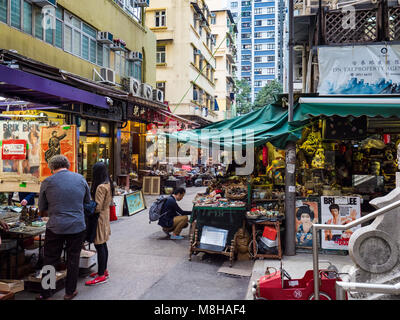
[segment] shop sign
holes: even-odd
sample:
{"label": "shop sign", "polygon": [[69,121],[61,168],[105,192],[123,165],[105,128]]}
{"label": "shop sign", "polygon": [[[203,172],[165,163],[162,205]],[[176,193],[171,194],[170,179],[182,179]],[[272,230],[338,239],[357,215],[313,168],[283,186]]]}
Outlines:
{"label": "shop sign", "polygon": [[[360,198],[348,196],[336,197],[323,196],[321,199],[321,219],[323,224],[345,225],[361,217]],[[358,226],[345,231],[339,230],[322,230],[321,239],[321,247],[324,249],[347,250],[350,237],[355,230],[361,226]]]}
{"label": "shop sign", "polygon": [[5,160],[22,160],[26,159],[27,149],[27,141],[25,140],[3,140],[2,143],[2,159]]}
{"label": "shop sign", "polygon": [[363,45],[359,46],[318,47],[319,75],[319,80],[318,93],[327,95],[360,94],[389,94],[400,93],[400,45]]}

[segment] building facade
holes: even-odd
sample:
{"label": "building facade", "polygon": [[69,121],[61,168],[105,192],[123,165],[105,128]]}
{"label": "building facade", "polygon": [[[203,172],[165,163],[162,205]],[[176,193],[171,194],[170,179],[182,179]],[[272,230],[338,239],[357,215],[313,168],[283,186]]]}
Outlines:
{"label": "building facade", "polygon": [[153,0],[146,12],[146,26],[155,33],[157,38],[157,88],[164,92],[164,99],[168,104],[172,113],[203,124],[218,120],[214,109],[215,89],[216,91],[215,79],[216,63],[213,53],[216,47],[216,43],[210,28],[211,13],[206,1],[200,0]]}
{"label": "building facade", "polygon": [[[0,0],[0,49],[4,49],[3,57],[0,73],[0,95],[17,100],[12,102],[18,110],[18,103],[34,107],[38,104],[45,114],[49,104],[57,113],[57,117],[66,124],[78,125],[76,159],[78,171],[90,180],[91,166],[97,161],[103,161],[107,163],[113,176],[131,173],[130,165],[134,159],[137,167],[142,166],[146,159],[145,138],[146,124],[156,119],[151,111],[159,108],[163,109],[163,105],[154,101],[152,89],[149,97],[144,97],[141,91],[135,95],[126,83],[144,83],[152,88],[156,88],[156,36],[144,25],[145,7],[136,0],[87,0],[84,5],[79,1],[58,0],[51,1]],[[122,159],[121,150],[127,151],[128,159]],[[4,104],[11,103],[8,99]]]}
{"label": "building facade", "polygon": [[215,97],[215,108],[218,115],[218,120],[222,120],[229,119],[236,116],[235,105],[235,99],[234,90],[235,86],[234,79],[236,75],[236,69],[237,49],[236,44],[238,31],[232,15],[228,7],[226,2],[219,0],[207,0],[211,11],[211,26],[212,34],[216,42],[217,47],[214,52],[216,63],[215,82],[216,86]]}
{"label": "building facade", "polygon": [[275,79],[282,83],[283,79],[284,33],[283,29],[286,12],[285,11],[285,0],[279,0],[270,1],[262,0],[254,0],[250,1],[230,0],[230,9],[238,25],[239,32],[238,39],[238,58],[239,78],[248,80],[252,88],[251,97],[253,103],[256,95],[266,84]]}

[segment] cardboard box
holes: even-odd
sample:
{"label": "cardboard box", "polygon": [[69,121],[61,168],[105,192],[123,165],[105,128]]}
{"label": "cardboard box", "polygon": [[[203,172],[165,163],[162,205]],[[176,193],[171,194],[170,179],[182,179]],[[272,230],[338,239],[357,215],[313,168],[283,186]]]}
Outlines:
{"label": "cardboard box", "polygon": [[80,268],[84,268],[86,269],[91,267],[95,265],[97,261],[97,253],[96,251],[88,250],[82,250],[81,252],[79,266]]}
{"label": "cardboard box", "polygon": [[0,291],[7,291],[15,293],[19,292],[24,291],[24,281],[22,280],[4,280],[0,279]]}

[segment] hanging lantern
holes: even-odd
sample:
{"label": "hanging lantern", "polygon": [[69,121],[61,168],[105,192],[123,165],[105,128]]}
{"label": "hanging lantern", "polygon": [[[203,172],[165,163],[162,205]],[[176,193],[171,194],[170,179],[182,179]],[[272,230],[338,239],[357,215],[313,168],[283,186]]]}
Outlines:
{"label": "hanging lantern", "polygon": [[263,164],[266,168],[268,165],[268,150],[267,146],[263,146],[262,157]]}

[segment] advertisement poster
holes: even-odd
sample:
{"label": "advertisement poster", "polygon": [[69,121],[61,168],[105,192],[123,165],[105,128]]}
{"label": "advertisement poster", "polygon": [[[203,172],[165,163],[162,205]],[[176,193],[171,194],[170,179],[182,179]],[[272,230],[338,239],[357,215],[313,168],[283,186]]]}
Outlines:
{"label": "advertisement poster", "polygon": [[40,129],[41,143],[40,172],[40,177],[41,181],[42,181],[52,174],[48,166],[48,162],[53,156],[62,154],[67,157],[70,163],[70,171],[76,172],[76,125],[66,125],[62,126],[51,127],[47,126]]}
{"label": "advertisement poster", "polygon": [[396,94],[400,93],[400,45],[361,45],[359,46],[323,47],[318,47],[319,75],[319,81],[318,92],[320,95],[367,94]]}
{"label": "advertisement poster", "polygon": [[[358,197],[349,197],[345,196],[341,197],[329,197],[323,196],[321,199],[321,222],[324,224],[344,225],[353,221],[361,217],[360,198]],[[348,250],[348,242],[350,237],[355,230],[361,226],[358,226],[351,229],[343,231],[341,230],[321,230],[321,246],[323,249]]]}
{"label": "advertisement poster", "polygon": [[318,224],[320,216],[319,205],[318,201],[310,201],[306,199],[297,199],[296,202],[296,215],[295,213],[296,221],[295,227],[296,233],[296,247],[301,248],[312,248],[313,241],[312,230],[312,226],[314,223]]}
{"label": "advertisement poster", "polygon": [[3,175],[19,175],[23,174],[28,176],[31,175],[35,178],[39,178],[40,154],[40,127],[47,124],[46,123],[19,121],[0,121],[1,130],[0,131],[0,138],[2,146],[2,159],[0,162],[0,171]]}

